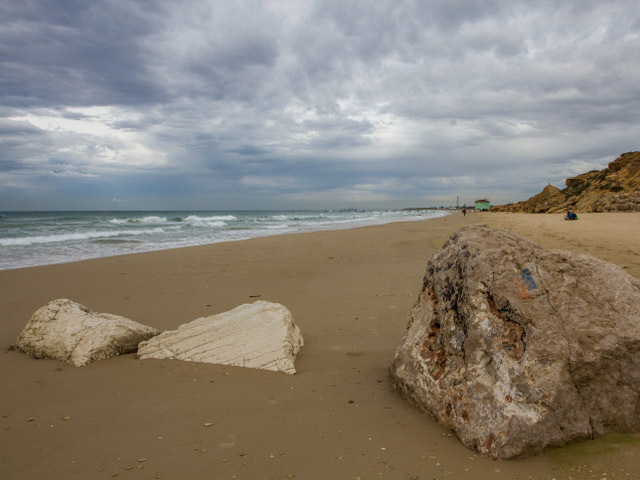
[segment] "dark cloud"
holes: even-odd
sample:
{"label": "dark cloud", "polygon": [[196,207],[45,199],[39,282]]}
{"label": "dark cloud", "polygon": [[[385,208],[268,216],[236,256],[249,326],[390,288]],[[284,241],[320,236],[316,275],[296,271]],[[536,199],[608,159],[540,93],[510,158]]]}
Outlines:
{"label": "dark cloud", "polygon": [[[601,168],[623,151],[636,150],[640,131],[640,98],[636,95],[640,76],[640,5],[631,1],[530,2],[398,1],[218,2],[41,1],[0,2],[0,189],[12,194],[1,197],[6,209],[20,206],[74,208],[80,196],[91,208],[111,207],[113,197],[127,199],[126,208],[178,208],[333,207],[357,203],[363,206],[407,206],[466,192],[504,201],[521,199],[584,169]],[[34,196],[34,186],[46,186],[48,202]]]}
{"label": "dark cloud", "polygon": [[158,99],[162,94],[148,77],[144,53],[139,42],[153,27],[153,3],[104,1],[99,3],[74,1],[65,2],[4,2],[2,6],[3,27],[0,31],[0,54],[3,72],[0,88],[5,104],[23,107],[140,104]]}

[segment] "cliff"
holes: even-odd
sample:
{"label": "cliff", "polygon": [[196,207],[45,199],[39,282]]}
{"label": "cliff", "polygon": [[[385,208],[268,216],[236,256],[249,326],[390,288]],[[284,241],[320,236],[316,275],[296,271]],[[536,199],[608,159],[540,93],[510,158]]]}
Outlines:
{"label": "cliff", "polygon": [[629,152],[621,155],[604,169],[599,171],[595,170],[565,180],[566,189],[561,190],[551,185],[547,185],[542,192],[525,201],[506,205],[492,207],[492,211],[535,213],[557,213],[569,211],[583,212],[634,211],[640,211],[640,152]]}

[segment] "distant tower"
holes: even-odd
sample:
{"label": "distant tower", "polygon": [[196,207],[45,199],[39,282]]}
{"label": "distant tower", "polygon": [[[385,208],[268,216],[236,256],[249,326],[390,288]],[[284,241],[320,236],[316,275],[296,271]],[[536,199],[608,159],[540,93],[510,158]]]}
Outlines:
{"label": "distant tower", "polygon": [[456,197],[456,209],[459,209],[459,194],[457,194]]}

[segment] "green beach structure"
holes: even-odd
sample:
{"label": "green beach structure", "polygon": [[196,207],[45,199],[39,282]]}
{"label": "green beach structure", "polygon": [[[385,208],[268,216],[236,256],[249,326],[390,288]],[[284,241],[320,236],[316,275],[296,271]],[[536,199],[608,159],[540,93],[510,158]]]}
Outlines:
{"label": "green beach structure", "polygon": [[489,211],[490,209],[490,201],[487,199],[481,199],[475,201],[475,211]]}

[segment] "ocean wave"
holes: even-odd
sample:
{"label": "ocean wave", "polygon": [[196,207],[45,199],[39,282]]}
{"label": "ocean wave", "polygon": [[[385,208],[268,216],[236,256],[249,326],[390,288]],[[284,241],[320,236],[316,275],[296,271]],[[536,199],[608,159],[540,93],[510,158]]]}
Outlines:
{"label": "ocean wave", "polygon": [[268,225],[264,227],[267,230],[285,230],[289,228],[289,225],[287,224],[279,224],[275,225]]}
{"label": "ocean wave", "polygon": [[93,231],[63,234],[39,236],[8,238],[0,239],[0,246],[10,246],[58,243],[106,238],[111,238],[120,236],[131,235],[135,236],[153,233],[161,233],[165,231],[161,228],[153,228],[155,229],[112,231]]}
{"label": "ocean wave", "polygon": [[131,223],[150,223],[155,224],[160,223],[164,223],[168,222],[166,217],[154,216],[146,216],[138,219],[134,219]]}
{"label": "ocean wave", "polygon": [[227,225],[226,221],[233,221],[238,219],[232,215],[218,216],[202,217],[195,215],[190,215],[184,220],[193,226],[203,227],[223,227]]}
{"label": "ocean wave", "polygon": [[205,217],[195,215],[191,215],[184,218],[177,216],[169,219],[162,216],[155,216],[135,217],[123,219],[114,218],[109,221],[110,224],[118,225],[131,224],[155,224],[178,223],[183,223],[185,222],[194,226],[206,226],[221,227],[226,225],[225,222],[238,220],[236,216],[230,215],[209,216]]}
{"label": "ocean wave", "polygon": [[118,225],[125,224],[152,224],[165,223],[169,220],[165,217],[155,216],[147,216],[143,217],[138,217],[123,219],[119,219],[115,218],[109,221],[109,223]]}
{"label": "ocean wave", "polygon": [[268,221],[272,220],[281,221],[301,221],[315,219],[321,219],[326,217],[322,212],[318,214],[284,214],[274,215],[264,220]]}
{"label": "ocean wave", "polygon": [[111,245],[116,245],[136,243],[138,244],[142,242],[134,239],[112,238],[101,238],[91,239],[92,243],[98,244]]}
{"label": "ocean wave", "polygon": [[237,217],[230,215],[214,216],[202,217],[195,215],[191,215],[186,218],[187,221],[230,221],[237,220]]}

